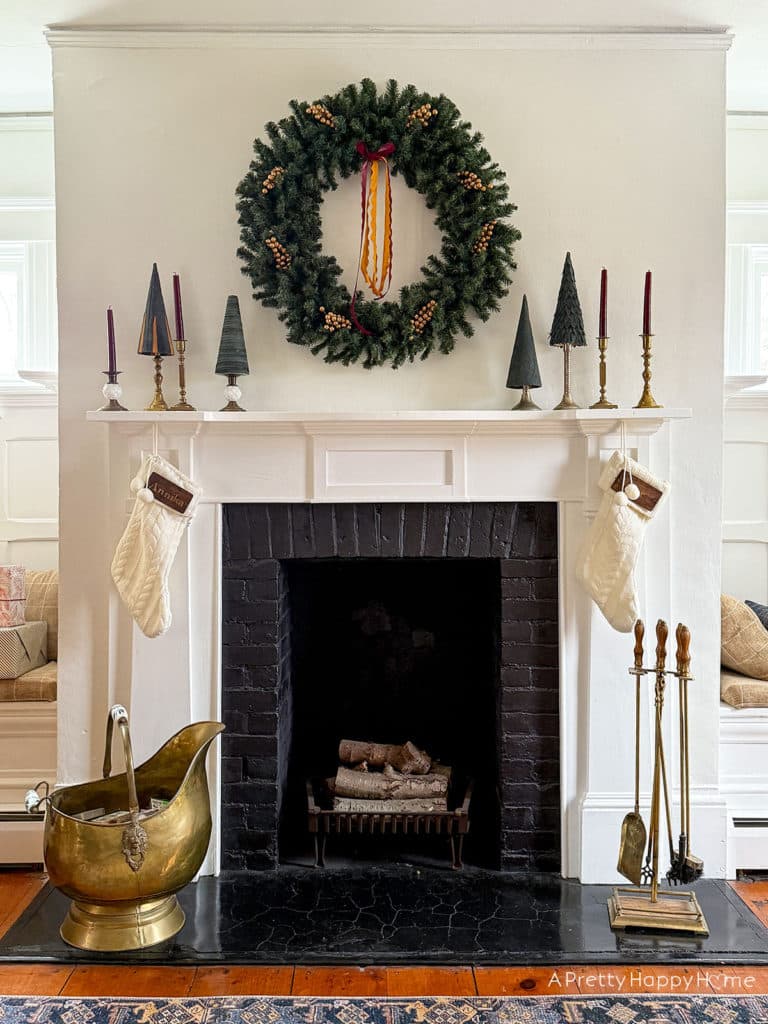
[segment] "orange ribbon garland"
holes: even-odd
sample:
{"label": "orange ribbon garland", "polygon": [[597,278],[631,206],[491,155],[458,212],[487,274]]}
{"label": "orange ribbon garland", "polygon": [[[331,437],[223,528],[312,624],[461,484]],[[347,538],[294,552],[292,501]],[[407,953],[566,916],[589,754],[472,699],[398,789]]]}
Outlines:
{"label": "orange ribbon garland", "polygon": [[[350,316],[356,328],[366,335],[371,333],[361,325],[355,313],[355,305],[360,274],[378,300],[387,294],[391,284],[392,272],[392,204],[390,171],[387,157],[391,156],[395,148],[393,142],[387,142],[374,152],[369,151],[363,141],[359,141],[355,149],[363,158],[361,177],[361,207],[362,211],[360,249],[358,268],[350,311]],[[377,233],[379,170],[380,162],[384,170],[384,210],[383,243],[380,261]]]}

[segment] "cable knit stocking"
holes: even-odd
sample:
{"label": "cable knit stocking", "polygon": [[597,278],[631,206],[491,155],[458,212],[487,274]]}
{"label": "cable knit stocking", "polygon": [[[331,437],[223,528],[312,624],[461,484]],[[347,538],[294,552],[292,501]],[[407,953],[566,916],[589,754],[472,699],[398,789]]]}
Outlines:
{"label": "cable knit stocking", "polygon": [[[144,634],[149,637],[158,637],[168,630],[172,621],[168,583],[168,577],[180,540],[194,513],[202,490],[161,456],[149,454],[144,457],[139,474],[131,483],[131,488],[136,494],[136,501],[124,534],[118,544],[111,567],[112,576],[121,597]],[[179,513],[156,499],[147,484],[153,471],[192,494],[192,499],[184,513]]]}
{"label": "cable knit stocking", "polygon": [[[630,632],[639,614],[637,591],[634,572],[648,521],[655,515],[669,492],[670,484],[654,477],[647,469],[617,450],[607,462],[598,483],[604,493],[599,509],[577,559],[576,570],[577,577],[613,627],[619,632]],[[623,469],[625,473],[622,488],[617,491],[613,486]],[[648,486],[641,489],[635,481]],[[652,508],[647,507],[655,500]]]}

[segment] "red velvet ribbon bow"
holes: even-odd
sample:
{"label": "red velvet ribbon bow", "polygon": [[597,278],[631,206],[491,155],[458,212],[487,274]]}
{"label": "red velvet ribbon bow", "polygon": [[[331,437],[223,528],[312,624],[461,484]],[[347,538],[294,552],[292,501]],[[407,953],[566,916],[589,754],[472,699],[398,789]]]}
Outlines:
{"label": "red velvet ribbon bow", "polygon": [[[360,273],[378,300],[388,293],[392,277],[391,186],[388,158],[395,152],[395,146],[390,140],[374,151],[369,150],[362,139],[356,145],[356,151],[363,159],[361,174],[361,228],[359,257],[356,279],[350,309],[350,317],[355,327],[365,335],[370,336],[371,332],[364,328],[356,316],[355,309]],[[385,174],[385,196],[384,245],[381,268],[381,280],[377,281],[378,262],[376,228],[378,173],[378,162],[383,162]],[[369,274],[368,263],[369,250],[373,255],[373,272]]]}

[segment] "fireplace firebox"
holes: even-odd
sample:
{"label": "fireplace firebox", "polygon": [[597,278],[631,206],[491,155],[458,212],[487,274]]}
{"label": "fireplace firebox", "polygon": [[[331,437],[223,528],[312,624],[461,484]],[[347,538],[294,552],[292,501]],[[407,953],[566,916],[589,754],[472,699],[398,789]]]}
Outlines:
{"label": "fireplace firebox", "polygon": [[[305,780],[333,776],[342,737],[399,744],[409,739],[443,765],[451,765],[457,786],[474,779],[470,832],[465,849],[466,862],[506,870],[558,870],[560,862],[557,511],[553,503],[291,504],[225,505],[223,564],[223,716],[227,727],[222,746],[222,868],[232,870],[272,869],[310,856]],[[366,837],[338,848],[339,855],[389,860],[394,843]],[[409,846],[407,835],[394,844],[402,852],[424,854],[424,845]]]}

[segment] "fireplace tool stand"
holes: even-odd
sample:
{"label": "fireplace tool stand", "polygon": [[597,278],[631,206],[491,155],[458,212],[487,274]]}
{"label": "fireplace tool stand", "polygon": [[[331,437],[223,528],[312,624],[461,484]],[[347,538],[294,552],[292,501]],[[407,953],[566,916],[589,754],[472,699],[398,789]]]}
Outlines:
{"label": "fireplace tool stand", "polygon": [[[709,929],[694,892],[659,888],[659,863],[661,832],[661,798],[663,793],[671,865],[665,877],[670,886],[694,883],[703,873],[703,862],[690,851],[690,778],[688,720],[688,682],[693,678],[690,674],[690,633],[686,626],[678,624],[676,632],[676,670],[666,670],[667,624],[660,619],[656,627],[656,664],[654,670],[643,667],[642,637],[645,628],[639,619],[635,627],[635,663],[630,672],[637,680],[646,675],[654,676],[655,724],[653,775],[648,845],[640,886],[615,888],[608,901],[610,922],[612,929],[640,928],[708,935]],[[680,779],[680,831],[677,849],[674,844],[662,726],[666,679],[668,675],[678,678],[679,691]]]}

